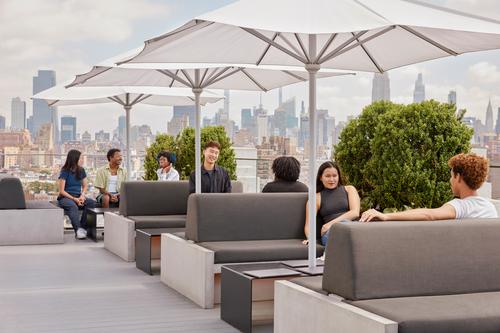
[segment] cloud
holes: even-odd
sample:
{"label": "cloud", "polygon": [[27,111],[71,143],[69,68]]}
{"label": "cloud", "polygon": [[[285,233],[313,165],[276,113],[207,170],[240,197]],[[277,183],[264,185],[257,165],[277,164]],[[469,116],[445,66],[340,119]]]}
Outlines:
{"label": "cloud", "polygon": [[500,84],[500,72],[499,68],[495,65],[487,62],[480,62],[471,66],[468,70],[468,75],[471,82],[477,84],[489,84],[499,86]]}

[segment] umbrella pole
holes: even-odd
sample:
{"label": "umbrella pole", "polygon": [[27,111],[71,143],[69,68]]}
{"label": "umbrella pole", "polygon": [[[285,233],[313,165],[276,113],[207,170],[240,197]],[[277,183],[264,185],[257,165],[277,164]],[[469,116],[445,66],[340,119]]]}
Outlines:
{"label": "umbrella pole", "polygon": [[[316,168],[316,77],[317,73],[320,68],[320,65],[312,63],[310,64],[306,64],[305,68],[309,73],[309,155],[309,178],[308,207],[309,234],[308,253],[309,268],[316,268],[316,185],[316,180],[315,176]],[[316,35],[312,34],[309,37],[309,57],[313,63],[316,58]]]}
{"label": "umbrella pole", "polygon": [[124,108],[126,112],[126,162],[127,180],[130,180],[131,176],[131,158],[130,153],[131,155],[130,142],[130,111],[132,107],[133,106],[127,105],[125,105]]}
{"label": "umbrella pole", "polygon": [[200,74],[200,70],[195,68],[195,83],[197,88],[193,88],[192,91],[195,97],[195,106],[196,110],[195,121],[196,122],[195,127],[195,187],[196,193],[201,193],[201,132],[200,128],[201,120],[201,114],[200,97],[203,90],[202,88],[199,88]]}

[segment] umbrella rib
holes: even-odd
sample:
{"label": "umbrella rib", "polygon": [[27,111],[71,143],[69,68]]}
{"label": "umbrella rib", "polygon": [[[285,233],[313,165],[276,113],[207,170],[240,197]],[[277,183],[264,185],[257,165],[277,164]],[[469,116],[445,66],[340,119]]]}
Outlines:
{"label": "umbrella rib", "polygon": [[[174,84],[176,80],[173,78],[171,78],[171,83],[169,84],[169,88],[173,88],[172,87]],[[175,75],[178,75],[179,70],[176,70],[175,73]]]}
{"label": "umbrella rib", "polygon": [[[373,64],[377,69],[380,73],[383,73],[384,71],[377,62],[372,56],[369,51],[368,51],[363,43],[363,41],[360,45],[360,46],[371,61]],[[357,42],[359,42],[358,38],[357,40],[356,38]]]}
{"label": "umbrella rib", "polygon": [[207,74],[209,69],[207,67],[204,71],[204,72],[201,78],[199,84],[200,82],[200,86],[201,86],[206,77]]}
{"label": "umbrella rib", "polygon": [[[346,47],[347,45],[342,46],[340,49],[338,48],[322,58],[319,63],[327,62],[326,61],[330,60],[335,57],[345,53],[363,44],[384,34],[396,28],[396,26],[390,26],[368,37],[363,40],[356,43],[348,47]],[[356,39],[360,37],[362,35],[368,31],[364,31],[364,33],[356,35]]]}
{"label": "umbrella rib", "polygon": [[459,54],[458,53],[447,47],[429,38],[421,33],[407,26],[400,25],[401,28],[421,39],[436,47],[449,54],[450,55],[456,56]]}
{"label": "umbrella rib", "polygon": [[153,95],[151,94],[141,94],[130,104],[133,105],[140,103],[149,98]]}
{"label": "umbrella rib", "polygon": [[318,59],[322,59],[321,58],[333,42],[336,37],[339,34],[335,33],[333,34],[332,34],[321,50],[317,56],[315,60],[315,63]]}
{"label": "umbrella rib", "polygon": [[303,53],[309,64],[311,61],[311,59],[309,57],[308,52],[306,52],[304,45],[298,33],[294,33],[295,36],[299,45],[300,46]]}
{"label": "umbrella rib", "polygon": [[180,82],[180,83],[185,85],[186,87],[190,87],[190,83],[181,78],[176,74],[175,74],[168,70],[156,70],[159,72],[171,78],[176,81]]}
{"label": "umbrella rib", "polygon": [[237,73],[237,72],[241,71],[241,68],[238,68],[231,72],[224,75],[221,74],[223,74],[230,69],[235,67],[225,67],[218,73],[209,81],[202,87],[205,88],[212,85],[214,85],[213,84],[222,80]]}
{"label": "umbrella rib", "polygon": [[282,46],[276,42],[271,40],[270,39],[254,29],[247,28],[243,27],[240,28],[265,42],[270,45],[275,47],[279,50],[285,53],[294,58],[300,62],[304,64],[307,63],[307,60],[299,55],[294,53],[291,51]]}
{"label": "umbrella rib", "polygon": [[97,69],[101,68],[101,66],[94,66],[90,72],[84,74],[76,75],[75,80],[71,83],[65,86],[65,88],[68,88],[85,83],[86,82],[90,79],[107,71],[111,69],[113,67],[102,67],[102,71],[100,71],[82,80],[82,82],[77,82],[79,78]]}
{"label": "umbrella rib", "polygon": [[[225,67],[221,69],[217,67],[216,67],[214,68],[213,69],[211,73],[210,73],[206,79],[206,82],[210,82],[211,79],[216,75],[218,75],[218,71],[219,69],[222,70],[228,67]],[[207,86],[207,84],[204,84],[204,86]],[[207,69],[208,71],[208,68]]]}
{"label": "umbrella rib", "polygon": [[125,103],[117,96],[113,96],[111,97],[106,97],[110,100],[123,106],[125,106]]}
{"label": "umbrella rib", "polygon": [[[271,47],[271,44],[267,44],[267,45],[264,51],[261,56],[260,55],[258,62],[257,60],[256,65],[260,65],[264,58],[267,54],[267,53]],[[280,33],[276,32],[271,40],[274,42],[277,37],[279,34]]]}
{"label": "umbrella rib", "polygon": [[264,87],[255,79],[243,68],[240,68],[243,73],[255,84],[263,91],[266,92],[269,90]]}
{"label": "umbrella rib", "polygon": [[191,87],[195,87],[195,84],[192,79],[189,75],[186,70],[182,69],[181,72],[189,82]]}
{"label": "umbrella rib", "polygon": [[[291,41],[286,38],[283,34],[280,34],[278,37],[282,39],[295,53],[299,55],[301,53],[299,49],[291,43]],[[307,58],[307,57],[305,59],[309,60]]]}
{"label": "umbrella rib", "polygon": [[360,37],[368,32],[368,30],[365,30],[358,33],[340,45],[332,51],[325,56],[321,58],[318,59],[318,63],[322,63],[334,57],[342,50],[347,46]]}
{"label": "umbrella rib", "polygon": [[302,77],[287,70],[282,70],[282,72],[289,75],[290,76],[291,76],[296,79],[303,82],[308,80],[304,78],[302,78]]}

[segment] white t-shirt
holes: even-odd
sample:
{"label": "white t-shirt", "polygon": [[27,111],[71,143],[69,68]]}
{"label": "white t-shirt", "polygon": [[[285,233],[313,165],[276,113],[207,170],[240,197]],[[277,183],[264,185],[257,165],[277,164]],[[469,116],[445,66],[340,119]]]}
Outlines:
{"label": "white t-shirt", "polygon": [[165,174],[161,168],[157,170],[157,172],[158,180],[163,181],[178,181],[179,179],[179,175],[177,171],[172,167],[171,167],[169,172]]}
{"label": "white t-shirt", "polygon": [[111,194],[117,193],[118,177],[117,175],[110,175],[109,177],[108,184],[107,189],[108,187],[108,192],[113,193]]}
{"label": "white t-shirt", "polygon": [[496,209],[494,205],[487,199],[479,196],[470,196],[463,199],[456,198],[446,203],[455,208],[456,214],[456,219],[475,218],[497,218],[498,214]]}

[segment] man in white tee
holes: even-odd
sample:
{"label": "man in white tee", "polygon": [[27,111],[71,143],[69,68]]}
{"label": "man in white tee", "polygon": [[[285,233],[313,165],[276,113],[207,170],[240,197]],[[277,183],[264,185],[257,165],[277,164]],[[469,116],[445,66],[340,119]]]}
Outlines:
{"label": "man in white tee", "polygon": [[109,163],[98,169],[96,175],[94,186],[99,189],[100,193],[96,199],[98,203],[100,203],[103,208],[115,207],[119,207],[120,196],[119,194],[122,183],[126,180],[127,176],[126,170],[121,166],[122,160],[122,155],[119,149],[114,148],[109,150],[107,154],[107,158]]}
{"label": "man in white tee", "polygon": [[498,216],[496,209],[492,203],[487,199],[478,196],[477,191],[485,181],[487,176],[489,167],[487,159],[473,154],[459,154],[452,157],[448,162],[450,169],[450,183],[453,194],[456,198],[446,203],[441,207],[433,209],[424,208],[385,214],[372,209],[363,213],[359,222],[368,222],[376,220],[385,221],[409,221],[432,220],[460,219],[473,218],[497,218]]}

